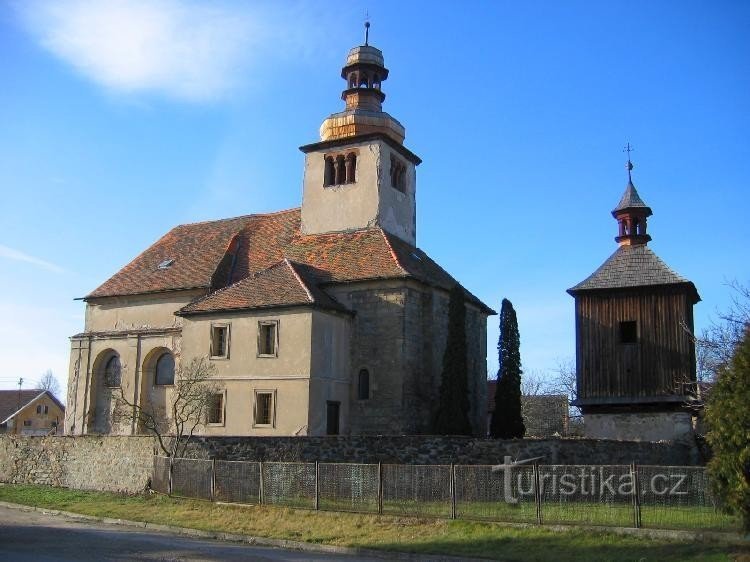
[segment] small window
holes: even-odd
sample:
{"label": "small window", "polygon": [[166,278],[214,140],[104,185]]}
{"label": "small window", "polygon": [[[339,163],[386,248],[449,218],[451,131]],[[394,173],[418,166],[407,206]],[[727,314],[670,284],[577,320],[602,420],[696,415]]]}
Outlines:
{"label": "small window", "polygon": [[274,392],[270,391],[256,391],[255,396],[254,426],[268,426],[273,427],[274,423]]}
{"label": "small window", "polygon": [[166,259],[159,263],[157,267],[162,270],[167,269],[173,264],[175,260],[173,259]]}
{"label": "small window", "polygon": [[229,325],[212,325],[211,330],[211,357],[216,358],[228,358],[229,352]]}
{"label": "small window", "polygon": [[105,366],[104,375],[104,384],[108,387],[121,387],[121,365],[119,357],[120,356],[114,355],[109,358]]}
{"label": "small window", "polygon": [[216,393],[211,396],[208,406],[208,424],[224,424],[224,397],[223,393]]}
{"label": "small window", "polygon": [[331,401],[327,402],[326,434],[329,435],[339,435],[340,402],[334,402]]}
{"label": "small window", "polygon": [[619,323],[619,329],[620,343],[629,344],[637,343],[637,323],[634,321],[624,321]]}
{"label": "small window", "polygon": [[406,165],[400,161],[397,157],[392,154],[390,161],[390,172],[391,186],[395,189],[403,193],[406,193]]}
{"label": "small window", "polygon": [[364,400],[369,399],[370,395],[370,377],[368,369],[360,369],[358,376],[358,400]]}
{"label": "small window", "polygon": [[266,322],[259,322],[258,341],[258,355],[264,357],[276,357],[278,350],[278,321],[268,321]]}
{"label": "small window", "polygon": [[48,415],[49,409],[48,405],[44,405],[43,408],[43,413]]}
{"label": "small window", "polygon": [[32,421],[30,420],[24,420],[23,425],[26,427],[28,427],[32,426]]}
{"label": "small window", "polygon": [[37,405],[36,409],[36,413],[39,414],[43,413],[42,412],[42,407],[41,405]]}
{"label": "small window", "polygon": [[155,385],[174,385],[175,367],[174,359],[171,353],[165,352],[157,359],[155,370]]}

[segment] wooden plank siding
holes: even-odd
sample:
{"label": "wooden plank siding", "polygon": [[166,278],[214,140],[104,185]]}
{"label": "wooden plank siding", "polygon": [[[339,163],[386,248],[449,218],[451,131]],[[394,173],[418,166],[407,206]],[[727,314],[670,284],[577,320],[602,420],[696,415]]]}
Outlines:
{"label": "wooden plank siding", "polygon": [[[582,292],[576,295],[577,369],[578,399],[590,405],[678,402],[690,388],[681,383],[695,381],[695,350],[693,342],[681,324],[693,329],[693,313],[690,293],[683,286]],[[637,343],[620,343],[620,323],[624,321],[635,321],[637,325]]]}

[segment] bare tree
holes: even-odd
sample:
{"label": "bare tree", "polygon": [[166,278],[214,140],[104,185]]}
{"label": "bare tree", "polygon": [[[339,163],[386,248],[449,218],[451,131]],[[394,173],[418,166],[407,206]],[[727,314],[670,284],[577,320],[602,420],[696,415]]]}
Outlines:
{"label": "bare tree", "polygon": [[48,391],[57,397],[59,397],[60,389],[60,385],[57,379],[54,375],[52,371],[48,369],[40,378],[36,388],[39,390],[43,390]]}
{"label": "bare tree", "polygon": [[523,373],[521,377],[521,386],[522,396],[535,396],[549,393],[548,384],[544,377],[542,372],[538,370],[532,370]]}
{"label": "bare tree", "polygon": [[[571,404],[577,397],[577,385],[576,368],[575,359],[569,358],[558,359],[555,377],[550,386],[550,391],[559,394],[563,394],[567,395]],[[581,413],[578,407],[572,406],[570,409],[570,417],[580,417]]]}
{"label": "bare tree", "polygon": [[696,347],[696,366],[698,383],[710,383],[714,381],[721,368],[729,362],[743,336],[745,330],[750,324],[750,286],[742,284],[736,281],[731,281],[726,284],[733,292],[729,308],[725,311],[717,314],[718,318],[712,321],[710,325],[697,337],[684,322],[682,326],[694,342]]}
{"label": "bare tree", "polygon": [[186,448],[196,429],[205,423],[215,396],[219,389],[212,377],[215,369],[206,357],[192,359],[187,365],[176,367],[174,386],[168,390],[165,404],[159,405],[147,400],[134,403],[127,398],[119,387],[114,390],[115,404],[113,411],[113,423],[135,421],[139,428],[153,434],[157,438],[160,448],[166,456],[177,457],[180,452],[184,454]]}

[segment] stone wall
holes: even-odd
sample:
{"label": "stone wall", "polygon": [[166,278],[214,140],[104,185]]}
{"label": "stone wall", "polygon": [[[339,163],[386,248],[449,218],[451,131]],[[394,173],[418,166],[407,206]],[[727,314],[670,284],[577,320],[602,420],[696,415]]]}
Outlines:
{"label": "stone wall", "polygon": [[0,441],[0,482],[40,484],[80,489],[87,489],[134,493],[144,490],[150,478],[153,464],[154,442],[152,437],[90,436],[65,436],[31,437],[1,436]]}
{"label": "stone wall", "polygon": [[496,440],[465,437],[409,436],[350,436],[346,437],[273,437],[266,438],[244,437],[198,437],[190,444],[186,456],[197,458],[214,458],[230,460],[376,463],[380,462],[402,464],[497,464],[507,455],[516,460],[540,457],[539,464],[628,464],[632,462],[643,465],[698,465],[701,461],[693,446],[668,442],[644,442],[586,439],[548,439]]}

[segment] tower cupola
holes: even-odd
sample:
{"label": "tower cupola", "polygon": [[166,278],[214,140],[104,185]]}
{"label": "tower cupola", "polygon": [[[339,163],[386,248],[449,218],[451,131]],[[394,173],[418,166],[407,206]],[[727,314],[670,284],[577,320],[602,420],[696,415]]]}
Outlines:
{"label": "tower cupola", "polygon": [[[618,223],[618,234],[615,238],[616,242],[622,246],[629,245],[645,245],[652,239],[647,233],[647,218],[652,215],[652,210],[640,197],[632,181],[632,170],[634,166],[629,157],[626,166],[628,173],[628,184],[616,208],[611,213]],[[628,153],[632,150],[629,144],[626,149]]]}
{"label": "tower cupola", "polygon": [[344,111],[332,114],[322,123],[320,130],[321,141],[326,141],[379,132],[387,135],[401,145],[405,139],[405,129],[398,121],[382,110],[382,105],[386,97],[381,88],[382,82],[388,78],[389,71],[385,66],[382,52],[369,44],[369,21],[366,26],[365,44],[350,49],[340,75],[346,82],[346,87],[342,93],[341,98],[345,103]]}

